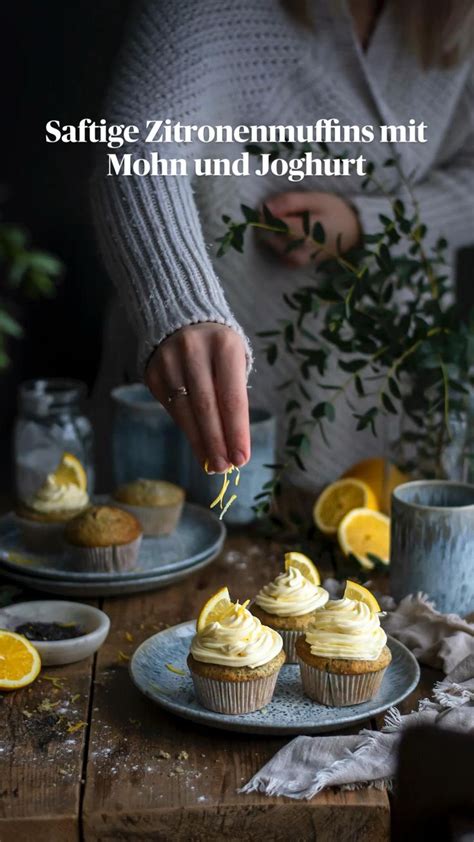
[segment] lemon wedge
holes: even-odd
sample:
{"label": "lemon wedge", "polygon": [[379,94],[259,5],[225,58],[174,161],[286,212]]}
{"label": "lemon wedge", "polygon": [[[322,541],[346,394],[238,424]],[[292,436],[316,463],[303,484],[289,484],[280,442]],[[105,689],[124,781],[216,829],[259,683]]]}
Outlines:
{"label": "lemon wedge", "polygon": [[308,557],[302,553],[298,552],[289,552],[285,554],[285,570],[288,571],[289,567],[293,567],[299,570],[306,579],[316,586],[320,585],[321,582],[320,575],[316,567]]}
{"label": "lemon wedge", "polygon": [[70,484],[78,486],[83,491],[87,491],[87,478],[86,471],[77,457],[70,453],[64,452],[60,462],[53,475],[55,482],[59,485],[66,485]]}
{"label": "lemon wedge", "polygon": [[354,478],[345,478],[338,480],[326,487],[316,500],[313,511],[314,522],[323,534],[330,536],[335,536],[341,521],[348,512],[356,508],[367,508],[376,511],[378,507],[376,496],[368,484],[361,480]]}
{"label": "lemon wedge", "polygon": [[0,630],[0,690],[14,690],[27,686],[37,678],[41,668],[41,661],[39,653],[30,641],[22,635],[6,630]]}
{"label": "lemon wedge", "polygon": [[196,624],[197,631],[200,632],[208,625],[213,622],[218,622],[227,612],[232,605],[227,587],[223,587],[209,598],[201,609]]}
{"label": "lemon wedge", "polygon": [[362,602],[368,606],[373,613],[380,613],[381,611],[380,605],[372,593],[365,587],[355,582],[348,580],[346,586],[344,593],[344,597],[353,600]]}
{"label": "lemon wedge", "polygon": [[340,547],[346,556],[351,554],[356,557],[361,566],[366,569],[374,569],[374,563],[369,557],[370,553],[376,556],[385,564],[389,565],[390,555],[390,518],[383,513],[366,508],[356,508],[346,514],[340,523],[338,530],[338,539]]}

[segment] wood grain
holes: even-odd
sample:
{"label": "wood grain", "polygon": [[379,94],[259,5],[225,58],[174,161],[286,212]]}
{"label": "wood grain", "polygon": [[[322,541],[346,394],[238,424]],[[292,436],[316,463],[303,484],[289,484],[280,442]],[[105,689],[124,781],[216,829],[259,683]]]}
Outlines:
{"label": "wood grain", "polygon": [[64,667],[45,667],[36,682],[25,690],[0,694],[0,842],[72,842],[79,839],[79,821],[81,784],[87,728],[77,724],[87,721],[93,662],[90,658],[82,662]]}
{"label": "wood grain", "polygon": [[83,809],[83,829],[85,842],[112,840],[166,840],[181,841],[246,840],[317,840],[321,842],[385,842],[389,837],[389,815],[387,794],[374,789],[344,792],[325,791],[309,802],[237,793],[238,788],[284,744],[284,740],[240,735],[200,727],[169,715],[140,695],[129,680],[127,659],[142,640],[166,626],[194,618],[200,603],[218,587],[227,584],[234,599],[250,596],[281,567],[282,549],[265,541],[235,538],[227,542],[226,550],[214,564],[178,585],[146,595],[107,601],[104,607],[112,621],[112,632],[98,655]]}

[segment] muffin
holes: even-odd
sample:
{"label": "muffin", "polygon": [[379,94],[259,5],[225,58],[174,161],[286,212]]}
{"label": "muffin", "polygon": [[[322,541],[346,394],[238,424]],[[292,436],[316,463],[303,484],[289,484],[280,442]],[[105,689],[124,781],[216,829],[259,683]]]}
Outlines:
{"label": "muffin", "polygon": [[[295,646],[297,638],[309,627],[313,619],[315,611],[324,606],[330,597],[326,590],[308,579],[298,567],[291,565],[291,559],[284,572],[280,574],[271,582],[263,587],[256,596],[252,608],[252,612],[261,622],[275,630],[281,635],[288,663],[296,663],[296,657]],[[316,568],[311,564],[315,574],[314,581],[318,581]]]}
{"label": "muffin", "polygon": [[183,509],[185,494],[184,490],[178,486],[162,480],[138,479],[133,482],[120,486],[113,494],[113,502],[136,517],[140,522],[145,536],[155,536],[171,534],[175,530]]}
{"label": "muffin", "polygon": [[25,546],[29,549],[41,552],[56,552],[63,549],[63,537],[65,524],[87,508],[89,504],[89,498],[86,490],[73,483],[59,483],[53,474],[49,474],[34,496],[27,501],[19,504],[15,513],[15,519],[20,529]]}
{"label": "muffin", "polygon": [[198,622],[198,631],[193,639],[187,661],[191,674],[197,699],[204,707],[219,713],[235,715],[244,714],[260,709],[271,701],[279,671],[285,660],[282,639],[276,631],[261,624],[260,620],[251,614],[246,605],[234,604],[227,597],[227,604],[222,609],[220,614],[214,613],[208,622]]}
{"label": "muffin", "polygon": [[135,568],[142,537],[141,525],[133,515],[119,508],[104,505],[93,506],[69,522],[65,529],[65,540],[75,569],[97,572],[121,572]]}
{"label": "muffin", "polygon": [[308,697],[324,705],[337,707],[361,704],[375,697],[381,685],[384,674],[391,660],[391,654],[386,644],[386,635],[381,627],[378,614],[363,602],[344,597],[338,600],[330,601],[320,610],[315,613],[312,624],[296,642],[296,655],[300,667],[303,689]]}

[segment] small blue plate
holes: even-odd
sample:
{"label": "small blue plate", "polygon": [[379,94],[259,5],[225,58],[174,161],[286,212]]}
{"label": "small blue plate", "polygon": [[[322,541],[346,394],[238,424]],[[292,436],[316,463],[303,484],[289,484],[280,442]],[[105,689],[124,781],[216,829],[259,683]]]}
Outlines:
{"label": "small blue plate", "polygon": [[[215,713],[204,708],[196,701],[192,682],[186,662],[192,638],[195,632],[195,622],[186,622],[164,630],[144,641],[134,654],[129,668],[133,682],[142,693],[172,713],[201,724],[233,731],[271,735],[312,734],[343,729],[381,713],[402,701],[416,686],[419,680],[420,672],[416,659],[406,647],[392,637],[387,640],[392,654],[392,661],[385,674],[380,691],[370,702],[350,707],[332,708],[317,704],[303,695],[298,665],[284,665],[280,672],[272,701],[264,709],[245,715],[228,715]],[[175,673],[170,667],[183,671],[183,675]]]}
{"label": "small blue plate", "polygon": [[30,574],[36,578],[46,578],[66,582],[75,582],[83,584],[87,582],[124,582],[141,578],[163,576],[189,568],[205,559],[216,556],[222,548],[226,533],[225,525],[211,512],[206,508],[190,504],[185,504],[181,518],[175,531],[170,536],[147,537],[142,540],[136,569],[126,572],[100,573],[76,571],[71,570],[67,550],[61,553],[46,555],[33,552],[25,548],[20,531],[12,514],[0,518],[0,567],[25,577]]}

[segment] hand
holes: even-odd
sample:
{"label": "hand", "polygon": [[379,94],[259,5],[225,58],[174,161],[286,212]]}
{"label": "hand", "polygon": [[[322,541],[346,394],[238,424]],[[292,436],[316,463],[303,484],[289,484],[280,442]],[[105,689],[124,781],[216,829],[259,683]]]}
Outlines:
{"label": "hand", "polygon": [[[203,323],[182,328],[160,344],[151,357],[147,366],[145,380],[151,392],[163,405],[187,436],[195,454],[203,468],[207,459],[209,472],[222,473],[232,465],[240,467],[250,459],[249,411],[246,383],[246,359],[244,343],[240,336],[232,329],[215,323]],[[170,393],[182,386],[186,387],[189,396],[176,397],[170,404],[168,400]]]}
{"label": "hand", "polygon": [[[357,245],[361,235],[361,228],[356,211],[343,199],[333,194],[318,192],[284,192],[271,197],[266,203],[272,214],[286,223],[290,230],[290,234],[265,234],[265,243],[277,253],[288,266],[303,267],[313,262],[319,264],[337,253],[337,236],[341,235],[339,244],[340,252],[344,253]],[[304,237],[301,213],[308,210],[310,214],[310,231],[317,220],[324,228],[326,237],[323,249],[314,258],[314,254],[318,249],[310,239],[293,250],[286,252],[287,247],[292,240]]]}

